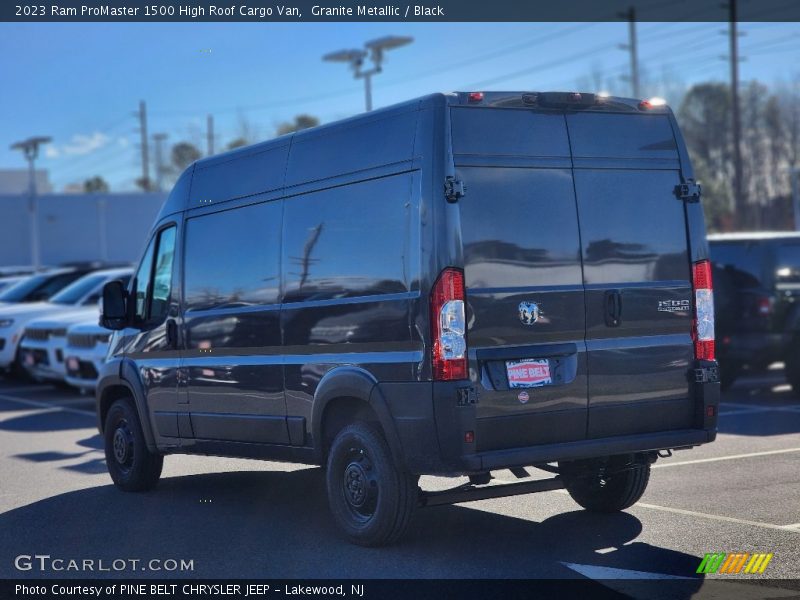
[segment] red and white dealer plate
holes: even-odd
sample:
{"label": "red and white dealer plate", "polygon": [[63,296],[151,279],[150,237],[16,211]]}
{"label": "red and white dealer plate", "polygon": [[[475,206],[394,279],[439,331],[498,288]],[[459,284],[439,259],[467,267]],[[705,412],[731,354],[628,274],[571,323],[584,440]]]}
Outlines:
{"label": "red and white dealer plate", "polygon": [[506,366],[509,385],[510,388],[522,388],[537,387],[552,384],[552,378],[551,374],[550,363],[548,359],[527,359],[516,361],[507,361]]}

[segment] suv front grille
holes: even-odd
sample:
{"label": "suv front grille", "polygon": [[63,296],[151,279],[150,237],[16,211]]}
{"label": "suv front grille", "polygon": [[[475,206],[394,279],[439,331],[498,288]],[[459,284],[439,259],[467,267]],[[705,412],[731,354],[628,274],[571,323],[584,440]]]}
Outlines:
{"label": "suv front grille", "polygon": [[67,342],[69,346],[79,348],[94,348],[96,339],[93,334],[78,334],[74,333],[68,335]]}
{"label": "suv front grille", "polygon": [[50,334],[50,329],[26,329],[24,335],[27,339],[37,341],[48,341]]}

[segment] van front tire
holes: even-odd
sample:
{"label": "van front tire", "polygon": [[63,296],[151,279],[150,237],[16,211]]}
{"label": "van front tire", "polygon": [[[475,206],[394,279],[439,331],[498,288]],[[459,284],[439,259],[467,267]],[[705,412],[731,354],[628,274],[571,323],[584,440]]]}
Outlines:
{"label": "van front tire", "polygon": [[155,487],[161,475],[163,464],[163,456],[150,452],[147,448],[138,414],[130,399],[124,398],[113,403],[106,417],[104,430],[105,454],[108,471],[115,485],[124,491],[133,492],[147,491]]}
{"label": "van front tire", "polygon": [[374,425],[364,422],[357,422],[343,428],[336,436],[328,454],[326,474],[327,491],[330,509],[337,524],[351,542],[364,546],[380,546],[390,544],[400,538],[407,528],[418,500],[418,478],[398,468],[392,459],[388,445],[381,431]]}
{"label": "van front tire", "polygon": [[631,457],[611,457],[606,464],[593,465],[584,461],[560,464],[560,471],[567,490],[573,500],[585,509],[593,512],[610,513],[622,511],[634,505],[643,495],[649,482],[650,472],[650,463],[642,464],[630,463]]}

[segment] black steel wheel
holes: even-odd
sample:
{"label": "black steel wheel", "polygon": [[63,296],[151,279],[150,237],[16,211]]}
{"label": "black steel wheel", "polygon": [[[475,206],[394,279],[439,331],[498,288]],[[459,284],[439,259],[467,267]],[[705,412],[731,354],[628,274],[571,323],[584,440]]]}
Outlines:
{"label": "black steel wheel", "polygon": [[126,491],[144,491],[154,488],[160,477],[163,465],[163,456],[148,451],[137,412],[130,399],[119,399],[112,405],[106,417],[104,430],[105,454],[108,471],[116,486]]}
{"label": "black steel wheel", "polygon": [[366,546],[381,546],[395,541],[405,532],[418,499],[417,477],[403,471],[394,464],[388,446],[380,429],[371,423],[357,422],[344,428],[336,435],[328,455],[326,474],[329,505],[336,522],[347,538],[354,543]]}
{"label": "black steel wheel", "polygon": [[559,464],[560,473],[569,494],[578,504],[589,511],[610,513],[624,510],[635,504],[643,495],[649,481],[650,463],[634,462],[632,455],[610,457],[604,461],[577,461]]}

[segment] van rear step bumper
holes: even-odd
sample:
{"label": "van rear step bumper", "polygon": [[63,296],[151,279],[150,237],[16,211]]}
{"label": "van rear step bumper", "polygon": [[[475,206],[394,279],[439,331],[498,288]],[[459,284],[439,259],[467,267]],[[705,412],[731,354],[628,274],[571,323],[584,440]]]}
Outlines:
{"label": "van rear step bumper", "polygon": [[478,486],[469,484],[446,490],[435,492],[421,492],[418,502],[418,506],[425,507],[454,504],[458,503],[512,496],[516,495],[542,492],[562,489],[566,486],[560,476],[551,478],[518,483],[491,485],[482,485]]}
{"label": "van rear step bumper", "polygon": [[637,452],[654,451],[669,449],[685,448],[710,442],[716,438],[716,430],[687,429],[607,438],[603,438],[537,446],[494,451],[462,456],[462,463],[469,472],[478,472],[520,466],[529,466],[538,463],[572,460]]}

